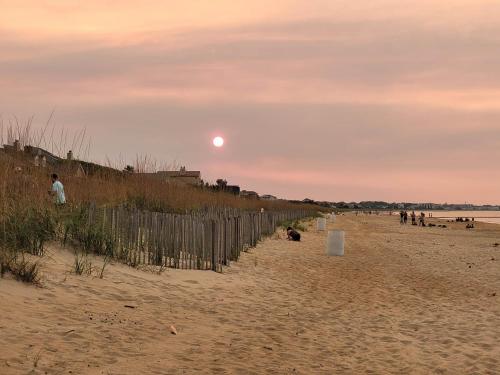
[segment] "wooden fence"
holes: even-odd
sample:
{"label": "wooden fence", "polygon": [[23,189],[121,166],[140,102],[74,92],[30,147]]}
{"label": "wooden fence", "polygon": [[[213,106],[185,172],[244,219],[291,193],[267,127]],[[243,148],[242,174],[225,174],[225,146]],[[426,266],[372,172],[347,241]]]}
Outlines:
{"label": "wooden fence", "polygon": [[113,257],[134,266],[141,264],[173,267],[171,268],[222,271],[222,266],[238,259],[242,251],[249,247],[254,247],[263,237],[273,234],[281,222],[305,218],[310,212],[301,210],[268,212],[248,212],[231,209],[219,210],[212,210],[182,215],[159,213],[119,207],[115,208],[94,208],[89,209],[88,225],[102,227],[103,231],[113,244]]}

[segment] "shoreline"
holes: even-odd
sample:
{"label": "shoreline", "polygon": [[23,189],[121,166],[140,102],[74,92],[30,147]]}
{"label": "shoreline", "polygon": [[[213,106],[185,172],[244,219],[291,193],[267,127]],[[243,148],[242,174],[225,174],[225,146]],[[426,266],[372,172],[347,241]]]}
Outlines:
{"label": "shoreline", "polygon": [[[463,213],[459,214],[461,211],[436,211],[420,210],[416,210],[415,213],[425,212],[426,216],[426,220],[431,219],[438,219],[450,222],[455,222],[456,218],[470,219],[474,218],[474,221],[479,222],[493,224],[500,224],[500,211],[477,211],[480,212],[499,212],[499,216],[477,216],[468,214],[464,215]],[[450,212],[457,213],[459,215],[445,216],[435,216],[429,217],[429,213],[439,213]],[[388,216],[397,216],[399,212],[395,211],[370,211],[372,212],[379,212],[374,215],[380,215],[380,213],[386,214]],[[497,221],[486,221],[483,219],[497,219]],[[470,213],[474,211],[464,211],[466,213]],[[361,213],[369,211],[357,211]],[[413,210],[406,210],[407,212],[411,212]],[[357,212],[355,210],[348,212]]]}

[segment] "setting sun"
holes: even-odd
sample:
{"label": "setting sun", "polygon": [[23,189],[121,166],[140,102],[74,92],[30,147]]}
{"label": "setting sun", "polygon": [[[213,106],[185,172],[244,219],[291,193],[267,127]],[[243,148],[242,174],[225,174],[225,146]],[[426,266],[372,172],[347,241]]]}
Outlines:
{"label": "setting sun", "polygon": [[224,139],[222,137],[218,136],[213,139],[213,145],[218,148],[222,147],[224,144]]}

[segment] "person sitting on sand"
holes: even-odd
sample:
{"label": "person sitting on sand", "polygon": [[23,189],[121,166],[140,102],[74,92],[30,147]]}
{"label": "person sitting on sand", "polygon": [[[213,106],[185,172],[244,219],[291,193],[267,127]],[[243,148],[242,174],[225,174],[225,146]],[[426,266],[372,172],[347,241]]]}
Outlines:
{"label": "person sitting on sand", "polygon": [[293,241],[300,241],[301,239],[301,235],[297,231],[290,227],[288,227],[287,230],[287,239]]}
{"label": "person sitting on sand", "polygon": [[51,175],[52,183],[52,187],[50,191],[49,189],[49,194],[53,195],[55,197],[55,201],[56,205],[61,206],[65,204],[66,202],[64,187],[62,183],[61,183],[57,174],[53,174]]}

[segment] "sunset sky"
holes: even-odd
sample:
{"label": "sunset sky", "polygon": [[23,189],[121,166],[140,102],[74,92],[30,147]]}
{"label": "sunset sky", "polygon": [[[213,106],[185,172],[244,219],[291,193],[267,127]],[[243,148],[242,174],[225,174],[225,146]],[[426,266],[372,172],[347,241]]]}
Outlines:
{"label": "sunset sky", "polygon": [[[483,0],[429,1],[374,0],[370,1],[300,0],[96,1],[0,0],[0,114],[5,122],[15,116],[23,120],[35,115],[35,123],[42,127],[54,108],[54,124],[75,133],[85,127],[92,138],[91,158],[97,161],[112,160],[132,162],[137,155],[149,155],[160,163],[180,163],[190,169],[201,170],[204,179],[212,181],[221,177],[243,188],[284,197],[340,201],[365,200],[500,203],[500,2]],[[220,150],[213,147],[212,137],[222,134],[227,142]]]}

